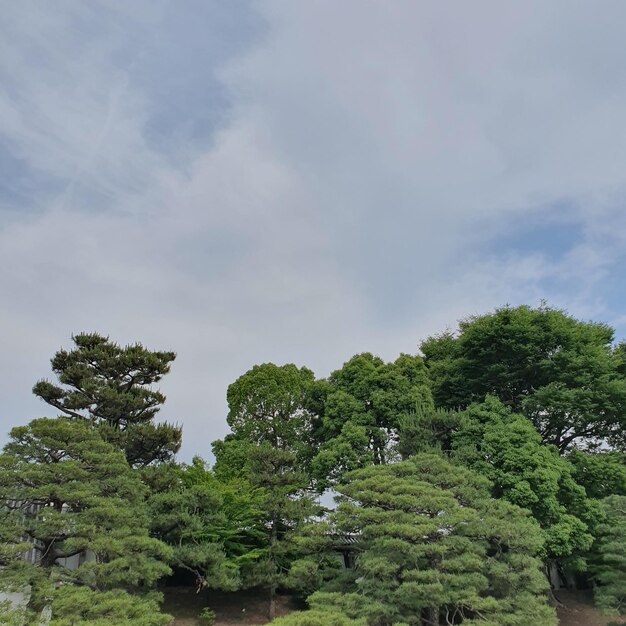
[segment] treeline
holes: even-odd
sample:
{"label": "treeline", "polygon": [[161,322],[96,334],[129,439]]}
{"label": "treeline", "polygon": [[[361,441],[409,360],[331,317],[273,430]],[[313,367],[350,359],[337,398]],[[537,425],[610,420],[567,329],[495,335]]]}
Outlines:
{"label": "treeline", "polygon": [[[153,387],[169,370],[175,353],[150,351],[138,344],[122,347],[97,334],[76,334],[72,350],[61,350],[51,359],[56,381],[40,380],[32,391],[61,415],[14,428],[0,460],[0,575],[4,589],[28,590],[25,608],[5,606],[0,624],[37,624],[43,611],[51,611],[51,626],[165,626],[172,619],[160,611],[157,584],[172,572],[188,572],[198,589],[266,588],[269,618],[273,620],[276,592],[286,589],[305,598],[310,609],[275,619],[276,626],[555,625],[550,587],[592,585],[598,606],[617,613],[626,609],[626,345],[614,343],[614,331],[605,324],[578,321],[560,310],[521,306],[463,320],[456,332],[444,332],[420,343],[421,356],[402,355],[390,364],[368,353],[356,355],[324,380],[305,367],[257,364],[227,388],[229,435],[213,443],[213,465],[196,456],[190,465],[174,461],[183,434],[178,426],[154,421],[165,397]],[[337,507],[329,510],[318,503],[320,494],[336,494]]]}

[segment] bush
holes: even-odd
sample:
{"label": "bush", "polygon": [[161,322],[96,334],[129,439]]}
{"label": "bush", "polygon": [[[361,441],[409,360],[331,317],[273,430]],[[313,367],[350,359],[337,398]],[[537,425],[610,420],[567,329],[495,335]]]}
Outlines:
{"label": "bush", "polygon": [[199,615],[199,619],[204,626],[212,626],[215,622],[217,617],[215,611],[208,607],[202,609]]}

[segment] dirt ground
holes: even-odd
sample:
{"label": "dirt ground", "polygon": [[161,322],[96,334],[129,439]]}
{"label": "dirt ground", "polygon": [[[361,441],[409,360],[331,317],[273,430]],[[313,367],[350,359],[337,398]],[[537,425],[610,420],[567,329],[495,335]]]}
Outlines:
{"label": "dirt ground", "polygon": [[555,593],[555,597],[563,606],[557,607],[557,611],[560,626],[605,626],[609,623],[622,623],[626,624],[626,615],[621,618],[611,618],[603,616],[593,608],[593,599],[590,593],[586,592],[571,592],[562,590]]}
{"label": "dirt ground", "polygon": [[[268,600],[264,591],[255,589],[231,593],[209,591],[196,594],[194,589],[183,587],[164,588],[165,601],[163,607],[165,612],[175,616],[171,626],[201,626],[201,622],[197,618],[203,608],[208,606],[216,612],[217,616],[216,626],[258,626],[268,623]],[[278,595],[277,600],[276,612],[278,617],[298,608],[289,597]]]}
{"label": "dirt ground", "polygon": [[[192,588],[180,587],[164,588],[165,600],[163,609],[176,617],[170,626],[201,626],[201,622],[197,619],[201,610],[208,606],[217,612],[217,620],[214,626],[259,626],[268,623],[268,604],[266,594],[263,590],[249,590],[235,593],[213,592],[203,592],[197,595]],[[559,626],[605,626],[612,622],[626,624],[626,616],[619,618],[610,618],[600,615],[593,607],[593,600],[591,594],[584,592],[555,591],[556,599],[562,604],[557,609],[559,620]],[[278,596],[277,607],[277,615],[282,615],[299,608],[288,596]]]}

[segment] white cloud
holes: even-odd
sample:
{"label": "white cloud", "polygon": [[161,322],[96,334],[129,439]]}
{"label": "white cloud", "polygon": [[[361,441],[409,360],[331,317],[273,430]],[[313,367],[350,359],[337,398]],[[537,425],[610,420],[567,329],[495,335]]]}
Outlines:
{"label": "white cloud", "polygon": [[[5,342],[0,412],[3,427],[34,417],[29,389],[36,378],[48,374],[47,358],[77,330],[99,330],[122,342],[140,340],[150,347],[177,349],[179,357],[163,386],[169,398],[164,416],[185,422],[185,453],[208,453],[208,441],[225,433],[225,386],[254,363],[295,361],[325,374],[357,351],[372,350],[392,359],[399,351],[414,351],[419,338],[453,324],[457,318],[508,302],[548,300],[585,316],[616,316],[595,287],[624,253],[624,239],[617,235],[624,184],[626,94],[621,81],[623,5],[608,2],[598,5],[531,2],[516,6],[482,2],[445,7],[439,3],[356,2],[266,2],[255,5],[267,24],[262,38],[218,67],[207,67],[191,54],[185,80],[222,80],[232,107],[210,139],[198,138],[180,160],[158,150],[148,135],[154,131],[154,95],[136,73],[148,66],[154,49],[176,43],[166,37],[168,4],[146,3],[123,15],[116,3],[96,5],[68,2],[53,9],[43,2],[12,11],[0,38],[0,76],[8,87],[0,98],[0,144],[33,179],[26,198],[0,197],[0,204],[13,209],[0,230],[0,289],[8,296],[2,314]],[[532,249],[521,236],[509,252],[491,250],[491,241],[523,223],[562,210],[564,201],[571,207],[565,218],[580,226],[581,241],[556,256]],[[176,88],[176,77],[164,73],[160,94]]]}

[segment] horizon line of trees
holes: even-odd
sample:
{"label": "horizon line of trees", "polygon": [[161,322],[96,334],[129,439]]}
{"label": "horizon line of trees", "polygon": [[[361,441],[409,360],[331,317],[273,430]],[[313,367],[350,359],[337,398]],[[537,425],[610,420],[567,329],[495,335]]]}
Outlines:
{"label": "horizon line of trees", "polygon": [[[161,612],[157,584],[174,571],[188,571],[198,590],[261,587],[267,589],[269,619],[274,620],[277,591],[285,589],[306,599],[310,609],[275,619],[276,626],[424,626],[449,624],[511,626],[556,624],[549,586],[591,584],[599,607],[614,614],[626,611],[626,346],[614,343],[614,331],[606,324],[576,320],[560,309],[521,306],[463,319],[457,332],[446,331],[420,342],[421,355],[402,354],[389,364],[370,353],[357,354],[323,380],[305,366],[256,364],[228,387],[228,436],[211,444],[215,461],[211,467],[199,456],[188,464],[174,461],[182,439],[182,428],[155,420],[166,398],[154,386],[170,370],[175,352],[147,350],[140,343],[122,347],[95,332],[74,335],[72,349],[58,351],[50,361],[57,381],[39,380],[32,392],[61,414],[13,428],[0,459],[0,588],[29,591],[26,607],[0,606],[0,626],[38,624],[42,612],[50,611],[52,626],[166,626],[172,618]],[[330,489],[338,495],[336,509],[321,507],[318,495]],[[24,552],[36,548],[35,563],[25,562]]]}

